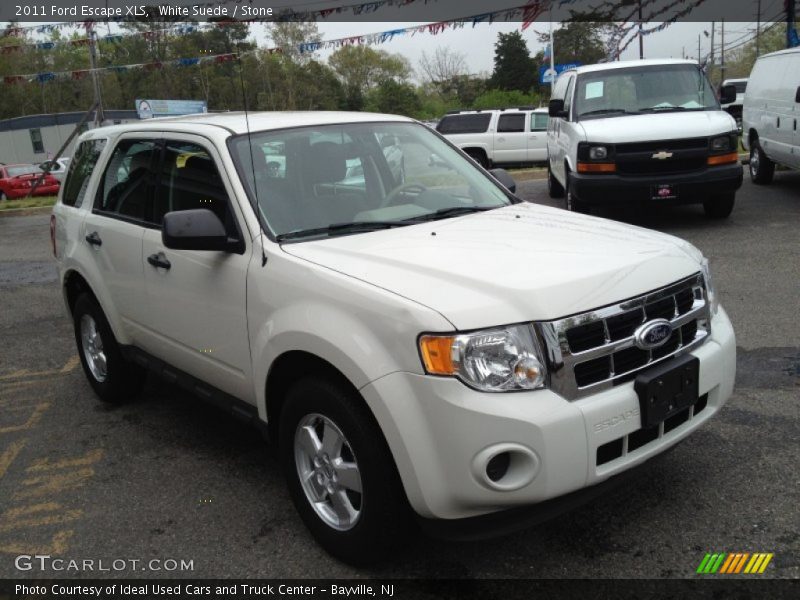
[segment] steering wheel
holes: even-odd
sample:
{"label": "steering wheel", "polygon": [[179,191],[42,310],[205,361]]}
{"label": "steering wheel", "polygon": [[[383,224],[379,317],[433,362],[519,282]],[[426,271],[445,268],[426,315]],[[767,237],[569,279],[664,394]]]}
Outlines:
{"label": "steering wheel", "polygon": [[404,184],[399,186],[390,192],[383,200],[380,205],[380,208],[384,208],[390,205],[393,200],[402,193],[411,192],[416,192],[418,195],[427,190],[427,187],[418,183],[410,183],[408,184]]}

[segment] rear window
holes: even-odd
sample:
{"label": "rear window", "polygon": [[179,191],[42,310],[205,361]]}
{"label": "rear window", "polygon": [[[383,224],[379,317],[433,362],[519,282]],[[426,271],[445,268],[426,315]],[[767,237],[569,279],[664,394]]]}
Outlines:
{"label": "rear window", "polygon": [[62,196],[62,203],[68,206],[81,207],[91,174],[106,143],[105,138],[81,142],[78,146],[74,155],[74,160],[69,163]]}
{"label": "rear window", "polygon": [[6,168],[9,177],[14,177],[22,175],[35,174],[42,173],[41,169],[37,166],[33,165],[23,165],[21,166],[12,166]]}
{"label": "rear window", "polygon": [[548,121],[549,117],[548,113],[531,113],[531,131],[546,131],[548,127]]}
{"label": "rear window", "polygon": [[479,133],[487,132],[491,119],[491,113],[481,113],[479,114],[470,114],[445,116],[439,123],[436,128],[438,132],[445,135],[450,134]]}
{"label": "rear window", "polygon": [[497,132],[523,132],[525,123],[525,114],[509,114],[505,115],[501,115],[498,122]]}

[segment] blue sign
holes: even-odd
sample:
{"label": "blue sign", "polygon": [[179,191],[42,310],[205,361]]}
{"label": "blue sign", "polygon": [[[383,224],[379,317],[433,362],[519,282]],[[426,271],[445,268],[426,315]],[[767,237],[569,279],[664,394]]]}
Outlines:
{"label": "blue sign", "polygon": [[135,104],[138,115],[140,119],[147,119],[156,117],[203,113],[207,113],[207,104],[205,101],[185,100],[166,100],[144,99],[136,99]]}
{"label": "blue sign", "polygon": [[552,71],[549,66],[541,66],[539,72],[539,83],[544,84],[549,84],[560,74],[564,71],[580,66],[581,62],[570,63],[554,65],[554,69]]}

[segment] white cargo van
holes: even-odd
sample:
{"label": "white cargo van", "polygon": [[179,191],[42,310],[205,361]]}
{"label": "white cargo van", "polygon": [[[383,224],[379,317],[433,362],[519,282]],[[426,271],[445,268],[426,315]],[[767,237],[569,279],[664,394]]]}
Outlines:
{"label": "white cargo van", "polygon": [[743,113],[743,144],[750,152],[750,174],[754,183],[763,184],[772,182],[776,163],[791,168],[800,169],[800,131],[797,126],[800,119],[800,48],[794,48],[763,55],[758,59],[752,70],[745,95]]}
{"label": "white cargo van", "polygon": [[[629,61],[583,66],[566,71],[558,77],[549,106],[548,149],[549,190],[551,197],[565,197],[567,210],[587,212],[593,207],[612,204],[660,205],[702,203],[708,217],[726,218],[733,209],[736,190],[742,185],[743,171],[738,158],[738,133],[735,119],[720,109],[720,104],[704,73],[695,61],[669,59]],[[722,87],[722,102],[735,100],[735,87]]]}

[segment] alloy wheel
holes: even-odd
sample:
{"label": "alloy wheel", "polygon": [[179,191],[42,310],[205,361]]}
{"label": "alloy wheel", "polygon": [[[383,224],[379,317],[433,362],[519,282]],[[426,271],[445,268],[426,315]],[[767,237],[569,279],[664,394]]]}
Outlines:
{"label": "alloy wheel", "polygon": [[102,383],[106,380],[107,374],[107,360],[103,345],[102,338],[98,330],[95,320],[88,314],[84,314],[81,318],[80,330],[82,347],[82,351],[88,367],[92,375],[98,382]]}

